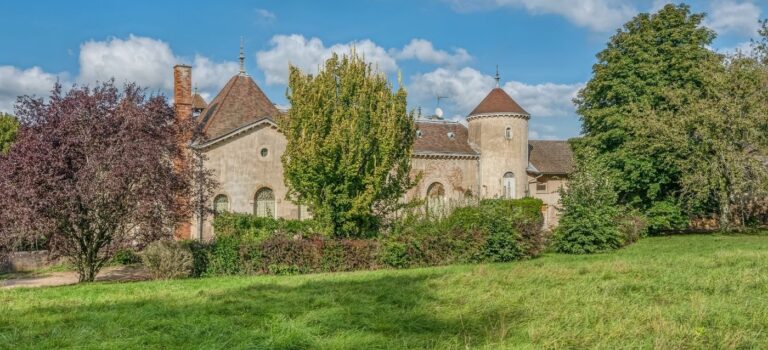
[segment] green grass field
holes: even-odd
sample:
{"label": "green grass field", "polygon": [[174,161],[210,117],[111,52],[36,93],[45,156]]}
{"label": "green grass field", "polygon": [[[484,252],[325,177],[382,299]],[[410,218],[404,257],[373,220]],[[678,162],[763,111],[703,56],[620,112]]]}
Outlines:
{"label": "green grass field", "polygon": [[758,348],[768,346],[768,236],[694,235],[650,238],[615,253],[586,256],[547,255],[534,260],[515,263],[280,277],[237,277],[130,283],[103,283],[63,287],[0,291],[0,348],[202,348],[329,349],[422,348],[456,349],[461,348],[662,348]]}

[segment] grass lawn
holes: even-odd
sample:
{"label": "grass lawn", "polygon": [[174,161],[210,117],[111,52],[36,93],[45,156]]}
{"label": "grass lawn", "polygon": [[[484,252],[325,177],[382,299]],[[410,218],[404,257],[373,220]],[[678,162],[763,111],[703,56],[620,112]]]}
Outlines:
{"label": "grass lawn", "polygon": [[609,348],[759,348],[768,345],[768,235],[693,235],[650,238],[615,253],[586,256],[547,255],[538,259],[515,263],[280,277],[232,277],[132,283],[108,283],[36,289],[0,290],[0,348],[187,348],[362,349],[385,348]]}

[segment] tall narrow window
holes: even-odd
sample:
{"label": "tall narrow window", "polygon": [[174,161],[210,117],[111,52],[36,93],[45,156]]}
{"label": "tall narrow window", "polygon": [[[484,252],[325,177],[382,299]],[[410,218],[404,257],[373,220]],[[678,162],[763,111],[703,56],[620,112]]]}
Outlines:
{"label": "tall narrow window", "polygon": [[213,207],[215,215],[216,214],[220,214],[229,211],[229,201],[227,196],[223,194],[218,194],[214,199],[214,203]]}
{"label": "tall narrow window", "polygon": [[505,130],[505,138],[508,139],[512,139],[513,135],[512,130],[512,128],[508,126]]}
{"label": "tall narrow window", "polygon": [[270,217],[274,218],[276,213],[275,206],[275,199],[274,192],[269,188],[262,188],[257,192],[255,196],[254,207],[254,215],[261,217]]}
{"label": "tall narrow window", "polygon": [[445,191],[443,186],[440,182],[436,182],[431,184],[428,188],[426,201],[427,207],[427,211],[433,214],[439,215],[443,210],[445,202]]}
{"label": "tall narrow window", "polygon": [[504,193],[504,197],[509,199],[516,198],[516,190],[515,177],[512,172],[508,172],[503,175]]}

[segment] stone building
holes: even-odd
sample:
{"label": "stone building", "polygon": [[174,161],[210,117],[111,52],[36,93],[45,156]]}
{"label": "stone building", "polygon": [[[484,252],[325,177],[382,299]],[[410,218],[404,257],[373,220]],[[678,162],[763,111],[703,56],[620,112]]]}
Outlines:
{"label": "stone building", "polygon": [[[443,120],[436,116],[416,121],[417,131],[413,152],[412,174],[422,173],[421,181],[406,194],[406,199],[425,198],[428,206],[442,207],[450,203],[460,203],[468,198],[520,198],[529,196],[542,199],[546,226],[551,227],[557,224],[558,189],[566,184],[567,175],[572,169],[571,151],[567,141],[528,140],[528,123],[531,116],[504,91],[496,86],[466,118],[466,124]],[[244,70],[241,59],[240,73],[232,77],[209,105],[197,94],[192,92],[192,72],[190,66],[178,65],[174,67],[174,99],[178,112],[198,118],[205,139],[192,144],[206,155],[205,168],[212,170],[219,186],[210,204],[215,210],[248,213],[281,218],[300,219],[310,216],[306,209],[286,199],[287,188],[284,182],[281,158],[287,142],[276,121],[283,115]],[[214,235],[210,219],[194,221],[188,236],[199,239],[210,239]]]}

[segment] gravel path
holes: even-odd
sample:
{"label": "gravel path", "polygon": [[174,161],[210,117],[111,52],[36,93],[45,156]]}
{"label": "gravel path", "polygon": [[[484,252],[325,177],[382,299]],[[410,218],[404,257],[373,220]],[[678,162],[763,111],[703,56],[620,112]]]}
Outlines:
{"label": "gravel path", "polygon": [[[66,272],[52,272],[41,275],[21,276],[17,278],[12,278],[4,280],[0,280],[0,289],[23,287],[34,287],[57,286],[76,284],[78,281],[77,272],[68,271]],[[145,280],[149,278],[148,274],[144,268],[140,266],[114,266],[112,267],[107,267],[101,270],[96,279],[98,281],[134,281]]]}

